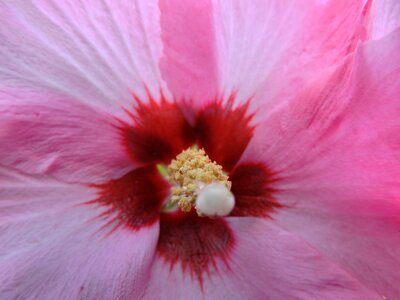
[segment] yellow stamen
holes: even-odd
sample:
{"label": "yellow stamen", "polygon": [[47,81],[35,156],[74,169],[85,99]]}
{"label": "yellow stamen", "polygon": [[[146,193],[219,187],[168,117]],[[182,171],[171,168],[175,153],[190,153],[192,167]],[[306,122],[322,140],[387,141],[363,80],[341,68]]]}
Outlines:
{"label": "yellow stamen", "polygon": [[218,182],[224,185],[229,189],[231,188],[231,183],[228,179],[228,176],[223,172],[222,167],[215,162],[212,162],[203,149],[190,148],[180,153],[167,167],[167,179],[173,186],[171,189],[171,197],[170,201],[172,204],[176,204],[185,212],[189,212],[195,204],[198,191],[204,186],[211,183]]}

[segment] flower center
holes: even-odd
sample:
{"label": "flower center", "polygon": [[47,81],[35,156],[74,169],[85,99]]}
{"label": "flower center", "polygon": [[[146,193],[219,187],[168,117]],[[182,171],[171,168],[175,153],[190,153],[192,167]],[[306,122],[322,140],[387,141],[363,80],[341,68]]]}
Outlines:
{"label": "flower center", "polygon": [[198,149],[193,147],[185,150],[176,156],[167,167],[167,179],[171,185],[171,196],[167,206],[171,206],[178,205],[183,212],[190,212],[193,206],[199,216],[224,216],[229,214],[232,210],[234,206],[234,197],[230,190],[231,184],[227,175],[223,172],[222,167],[215,162],[211,161],[203,149]]}

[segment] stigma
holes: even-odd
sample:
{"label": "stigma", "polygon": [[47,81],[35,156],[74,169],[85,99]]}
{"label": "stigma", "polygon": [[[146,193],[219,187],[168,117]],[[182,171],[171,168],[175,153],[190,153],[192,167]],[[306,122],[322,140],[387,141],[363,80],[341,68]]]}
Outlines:
{"label": "stigma", "polygon": [[199,216],[206,216],[211,217],[228,215],[233,209],[235,204],[235,200],[231,190],[231,183],[228,177],[223,171],[222,167],[210,159],[203,149],[192,147],[179,153],[176,158],[171,161],[167,168],[167,179],[171,185],[171,195],[168,206],[178,206],[184,212],[189,212],[194,208]]}

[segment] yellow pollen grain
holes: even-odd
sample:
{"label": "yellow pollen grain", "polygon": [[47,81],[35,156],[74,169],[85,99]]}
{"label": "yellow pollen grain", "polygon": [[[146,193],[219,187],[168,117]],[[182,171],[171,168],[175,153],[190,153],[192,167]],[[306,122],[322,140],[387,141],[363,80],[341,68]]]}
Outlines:
{"label": "yellow pollen grain", "polygon": [[211,161],[210,159],[203,149],[190,148],[180,153],[170,164],[167,168],[167,176],[168,180],[173,186],[171,189],[171,196],[170,200],[172,204],[177,204],[183,212],[189,212],[195,204],[198,190],[204,185],[210,184],[214,182],[218,182],[224,184],[229,189],[231,188],[231,184],[227,175],[223,172],[222,167],[215,162]]}

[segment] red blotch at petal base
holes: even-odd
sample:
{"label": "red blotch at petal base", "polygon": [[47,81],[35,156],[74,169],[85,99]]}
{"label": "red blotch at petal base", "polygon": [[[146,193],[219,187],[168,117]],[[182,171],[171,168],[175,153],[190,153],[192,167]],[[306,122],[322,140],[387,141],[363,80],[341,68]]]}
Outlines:
{"label": "red blotch at petal base", "polygon": [[224,170],[228,172],[236,165],[245,149],[253,134],[253,127],[249,124],[251,120],[252,116],[247,113],[248,107],[246,104],[233,108],[233,99],[230,99],[224,107],[220,101],[212,103],[207,106],[200,111],[197,117],[196,124],[196,130],[199,142],[199,146],[204,148],[208,156],[214,161],[223,166]]}
{"label": "red blotch at petal base", "polygon": [[141,227],[153,225],[159,218],[163,203],[169,192],[169,185],[160,175],[155,166],[148,166],[131,171],[119,179],[96,185],[91,186],[99,190],[97,199],[90,201],[89,204],[98,204],[103,205],[109,208],[103,215],[115,215],[114,222],[119,226],[124,225],[136,230],[140,229]]}
{"label": "red blotch at petal base", "polygon": [[230,175],[230,179],[232,183],[232,192],[235,197],[235,207],[230,216],[242,216],[267,217],[274,209],[282,207],[273,196],[273,194],[278,191],[272,187],[274,182],[277,181],[276,176],[261,163],[246,163],[237,166]]}
{"label": "red blotch at petal base", "polygon": [[162,163],[169,164],[172,159],[183,150],[195,143],[195,138],[192,127],[185,119],[178,106],[174,103],[169,103],[163,98],[159,104],[150,98],[148,105],[138,101],[135,110],[135,114],[128,112],[133,121],[133,125],[121,121],[120,129],[122,133],[124,143],[133,160],[144,164],[155,163]]}
{"label": "red blotch at petal base", "polygon": [[175,214],[163,214],[161,217],[159,242],[157,247],[158,253],[173,269],[179,261],[183,272],[187,272],[198,280],[202,285],[203,276],[209,272],[211,265],[215,268],[217,260],[228,263],[230,253],[234,245],[234,238],[232,233],[226,222],[221,218],[215,219],[200,217],[193,212],[187,214],[179,212]]}

